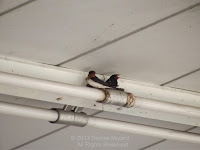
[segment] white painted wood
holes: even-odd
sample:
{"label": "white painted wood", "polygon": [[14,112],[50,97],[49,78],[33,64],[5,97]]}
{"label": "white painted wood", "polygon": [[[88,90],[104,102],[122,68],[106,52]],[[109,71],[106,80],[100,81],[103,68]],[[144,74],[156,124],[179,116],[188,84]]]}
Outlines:
{"label": "white painted wood", "polygon": [[29,0],[0,0],[0,13],[1,13],[10,9],[27,1]]}
{"label": "white painted wood", "polygon": [[[174,149],[179,150],[186,150],[190,149],[195,150],[199,150],[199,144],[186,143],[182,142],[168,140],[166,141],[161,143],[146,149],[147,150],[159,150],[157,149],[161,150],[159,149],[166,150],[170,150]],[[199,135],[200,131],[200,128],[197,128],[190,131],[190,132],[194,133],[198,133]]]}
{"label": "white painted wood", "polygon": [[0,54],[2,54],[13,57],[17,57],[49,64],[57,64],[105,43],[142,27],[146,25],[192,5],[196,4],[200,0],[172,0],[168,1],[164,0],[153,0],[149,1],[143,0],[108,0],[95,1],[88,0],[80,1],[68,0],[70,1],[62,0],[57,1],[53,0],[44,0],[40,1],[36,1],[30,4],[4,16],[0,18],[1,25],[0,32]]}
{"label": "white painted wood", "polygon": [[[103,145],[104,142],[113,143],[124,143],[124,144],[128,143],[128,146],[123,147],[119,147],[118,149],[129,150],[138,149],[142,147],[152,143],[160,139],[156,138],[150,138],[146,136],[136,135],[132,135],[128,133],[115,132],[107,130],[93,128],[87,127],[81,128],[71,127],[67,128],[69,129],[63,130],[62,130],[54,134],[44,138],[40,140],[25,146],[18,149],[16,150],[33,149],[41,150],[46,149],[57,149],[64,150],[68,149],[79,150],[97,149],[98,150],[107,149],[112,150],[116,150],[116,147],[107,147],[107,148],[104,146],[98,147],[94,145],[89,147],[90,146],[84,145],[88,143],[94,144],[92,143],[99,143]],[[123,141],[115,140],[99,140],[105,137],[105,138],[120,137],[127,137],[128,139]],[[84,137],[89,138],[92,140],[77,140],[82,138],[84,139]],[[82,141],[85,144],[82,146],[77,144],[81,144]],[[76,138],[73,140],[74,136]],[[60,140],[55,140],[55,139],[59,139]]]}
{"label": "white painted wood", "polygon": [[119,73],[122,78],[137,80],[145,82],[149,82],[158,84],[162,84],[199,68],[200,46],[199,42],[200,36],[200,30],[199,26],[200,22],[199,15],[200,6],[197,7],[165,21],[140,32],[132,36],[126,38],[103,48],[64,65],[62,66],[69,68],[73,68],[78,70],[87,71],[91,69],[103,74],[108,74]]}
{"label": "white painted wood", "polygon": [[166,86],[169,86],[170,87],[183,89],[195,91],[200,92],[200,71],[197,72],[182,78],[171,83]]}

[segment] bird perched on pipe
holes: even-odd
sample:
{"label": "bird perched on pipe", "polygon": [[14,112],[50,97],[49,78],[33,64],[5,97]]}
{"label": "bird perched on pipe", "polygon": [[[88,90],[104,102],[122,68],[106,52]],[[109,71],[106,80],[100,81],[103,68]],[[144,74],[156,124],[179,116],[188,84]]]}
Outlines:
{"label": "bird perched on pipe", "polygon": [[110,77],[106,82],[108,85],[110,87],[117,90],[124,91],[124,89],[122,88],[117,88],[118,86],[118,81],[117,81],[119,78],[119,74],[114,74],[110,76]]}
{"label": "bird perched on pipe", "polygon": [[97,88],[104,88],[102,89],[108,88],[112,88],[107,85],[109,84],[101,80],[97,77],[96,76],[95,74],[97,73],[94,71],[90,71],[87,78],[86,79],[86,80],[88,84],[87,86]]}
{"label": "bird perched on pipe", "polygon": [[96,73],[95,71],[91,71],[88,73],[88,77],[86,79],[88,88],[89,87],[100,88],[104,89],[107,88],[111,88],[117,90],[123,91],[125,90],[121,88],[117,88],[118,84],[117,79],[118,81],[119,75],[120,74],[115,74],[113,75],[105,82],[101,80],[97,77],[96,78]]}
{"label": "bird perched on pipe", "polygon": [[106,82],[107,83],[109,87],[116,88],[118,87],[118,81],[117,81],[119,78],[119,74],[115,74],[111,76]]}

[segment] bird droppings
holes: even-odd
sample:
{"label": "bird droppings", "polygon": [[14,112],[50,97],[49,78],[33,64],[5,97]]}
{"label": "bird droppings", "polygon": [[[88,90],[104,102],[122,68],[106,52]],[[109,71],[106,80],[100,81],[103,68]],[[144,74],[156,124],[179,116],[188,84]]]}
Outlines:
{"label": "bird droppings", "polygon": [[108,26],[108,27],[104,29],[102,33],[96,37],[93,41],[96,41],[102,37],[109,29],[110,28],[115,25],[113,22],[112,24]]}
{"label": "bird droppings", "polygon": [[95,108],[96,104],[94,104],[94,106]]}
{"label": "bird droppings", "polygon": [[55,100],[60,101],[62,100],[62,97],[59,97]]}
{"label": "bird droppings", "polygon": [[114,25],[115,24],[111,24],[110,27]]}
{"label": "bird droppings", "polygon": [[118,107],[120,108],[117,108],[117,110],[122,110],[122,107]]}

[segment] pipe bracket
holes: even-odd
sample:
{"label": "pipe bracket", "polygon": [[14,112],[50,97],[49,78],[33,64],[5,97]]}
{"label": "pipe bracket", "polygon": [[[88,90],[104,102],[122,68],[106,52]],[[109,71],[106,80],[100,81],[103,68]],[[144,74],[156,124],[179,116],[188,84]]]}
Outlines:
{"label": "pipe bracket", "polygon": [[53,110],[57,111],[58,115],[58,119],[55,121],[50,123],[62,124],[66,124],[76,126],[83,127],[87,125],[89,117],[86,113],[82,112],[81,113],[77,113],[70,111],[66,111],[62,109],[57,109],[53,108]]}
{"label": "pipe bracket", "polygon": [[105,99],[96,101],[98,102],[108,104],[116,105],[117,106],[128,107],[132,107],[134,105],[135,99],[134,95],[133,94],[118,90],[114,89],[102,89],[102,91],[103,91],[105,95]]}

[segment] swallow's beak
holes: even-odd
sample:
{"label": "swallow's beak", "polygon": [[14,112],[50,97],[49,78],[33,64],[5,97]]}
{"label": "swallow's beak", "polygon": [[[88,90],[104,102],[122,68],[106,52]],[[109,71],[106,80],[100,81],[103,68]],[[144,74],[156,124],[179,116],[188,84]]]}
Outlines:
{"label": "swallow's beak", "polygon": [[89,76],[85,79],[87,80],[91,78],[91,75],[87,75]]}

